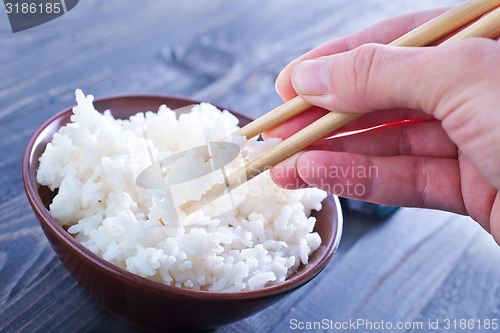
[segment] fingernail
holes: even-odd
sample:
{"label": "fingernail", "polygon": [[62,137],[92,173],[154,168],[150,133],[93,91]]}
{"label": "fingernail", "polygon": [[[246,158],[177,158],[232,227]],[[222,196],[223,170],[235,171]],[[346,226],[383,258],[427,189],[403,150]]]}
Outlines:
{"label": "fingernail", "polygon": [[274,174],[275,178],[294,178],[298,177],[298,174],[296,168],[296,163],[298,159],[303,152],[299,152],[286,159],[282,161],[274,167],[275,171]]}
{"label": "fingernail", "polygon": [[293,73],[292,80],[293,86],[297,93],[305,95],[322,95],[330,92],[330,77],[332,69],[332,61],[322,60],[307,60],[297,65]]}
{"label": "fingernail", "polygon": [[305,152],[301,151],[297,153],[280,162],[280,164],[287,167],[291,167],[295,168],[296,166],[297,159]]}

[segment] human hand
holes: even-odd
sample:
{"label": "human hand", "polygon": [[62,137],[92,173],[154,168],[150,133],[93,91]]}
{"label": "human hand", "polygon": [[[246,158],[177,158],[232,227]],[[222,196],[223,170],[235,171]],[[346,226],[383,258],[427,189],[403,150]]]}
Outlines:
{"label": "human hand", "polygon": [[416,48],[399,48],[373,44],[362,45],[369,42],[388,43],[443,11],[432,11],[393,19],[352,35],[324,44],[299,58],[284,69],[276,83],[279,94],[287,101],[298,93],[304,100],[322,108],[313,108],[270,131],[264,135],[285,138],[326,113],[324,109],[340,112],[368,113],[342,128],[349,131],[405,120],[419,121],[387,126],[355,135],[323,140],[272,168],[271,175],[276,183],[287,188],[315,186],[345,197],[390,205],[435,208],[469,215],[489,231],[500,245],[500,113],[498,104],[500,81],[500,43],[491,40],[476,38],[438,47]]}

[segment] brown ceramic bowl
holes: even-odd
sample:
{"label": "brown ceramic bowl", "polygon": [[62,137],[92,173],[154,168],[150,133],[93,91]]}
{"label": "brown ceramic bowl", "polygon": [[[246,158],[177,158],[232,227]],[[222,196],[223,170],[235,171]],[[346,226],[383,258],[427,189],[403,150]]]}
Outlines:
{"label": "brown ceramic bowl", "polygon": [[[25,190],[34,211],[46,236],[63,264],[77,281],[108,311],[125,322],[144,329],[162,331],[207,329],[216,327],[245,318],[269,306],[315,277],[328,263],[338,246],[342,229],[342,216],[338,198],[330,196],[323,202],[323,210],[315,213],[318,220],[315,229],[322,237],[322,246],[313,253],[308,264],[300,267],[297,273],[281,284],[256,291],[220,293],[190,290],[169,286],[142,278],[117,267],[99,257],[81,245],[52,218],[47,208],[55,194],[46,187],[40,186],[35,179],[40,157],[56,131],[70,121],[72,109],[68,108],[52,117],[37,130],[29,142],[23,158],[22,172]],[[183,98],[147,95],[149,96],[126,96],[101,99],[94,102],[96,109],[102,111],[109,109],[116,118],[127,118],[136,113],[149,110],[157,110],[162,103],[173,109],[199,102]],[[240,119],[240,126],[248,123],[250,119],[232,111]]]}

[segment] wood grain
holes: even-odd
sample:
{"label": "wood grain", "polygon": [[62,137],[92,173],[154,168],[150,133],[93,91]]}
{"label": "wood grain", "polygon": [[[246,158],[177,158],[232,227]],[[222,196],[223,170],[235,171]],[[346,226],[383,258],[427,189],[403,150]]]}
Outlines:
{"label": "wood grain", "polygon": [[[163,1],[149,0],[124,2],[116,0],[83,0],[69,13],[40,27],[15,34],[10,33],[5,13],[0,9],[0,131],[2,135],[0,165],[0,332],[139,332],[106,313],[67,273],[48,244],[24,195],[20,169],[22,154],[30,136],[47,118],[74,103],[74,89],[80,88],[99,97],[131,93],[159,93],[191,97],[219,104],[256,118],[282,102],[273,89],[276,76],[287,63],[307,50],[328,40],[357,30],[389,17],[412,11],[456,4],[455,0],[395,1],[368,0],[290,1]],[[303,288],[272,307],[248,319],[219,329],[220,332],[289,332],[289,319],[312,320],[323,317],[341,320],[357,317],[373,320],[426,320],[439,317],[500,318],[500,279],[498,246],[469,219],[435,211],[405,209],[386,222],[354,214],[347,214],[341,247],[325,271]]]}

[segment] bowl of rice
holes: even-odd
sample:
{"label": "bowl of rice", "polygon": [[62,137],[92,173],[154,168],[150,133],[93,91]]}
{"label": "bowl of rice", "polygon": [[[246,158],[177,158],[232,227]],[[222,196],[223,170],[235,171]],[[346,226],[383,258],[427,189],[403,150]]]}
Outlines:
{"label": "bowl of rice", "polygon": [[[275,144],[273,140],[247,140],[230,136],[237,128],[251,122],[246,116],[205,103],[184,98],[153,95],[118,96],[96,100],[77,89],[76,94],[77,105],[57,113],[43,124],[30,139],[23,158],[22,173],[27,196],[45,234],[62,263],[79,283],[109,312],[120,319],[142,329],[162,331],[210,329],[245,318],[269,306],[308,282],[323,270],[338,247],[342,231],[342,215],[338,198],[317,189],[287,190],[276,187],[267,171],[245,183],[243,192],[225,195],[225,199],[187,216],[172,207],[191,199],[197,199],[215,183],[224,181],[224,170],[230,172],[232,163],[241,165]],[[164,178],[159,187],[141,185],[139,179],[145,170],[180,155],[184,156],[222,140],[238,149],[226,169],[219,166],[210,173],[186,178],[187,171],[175,182],[165,174],[175,174],[174,169],[162,169]]]}

